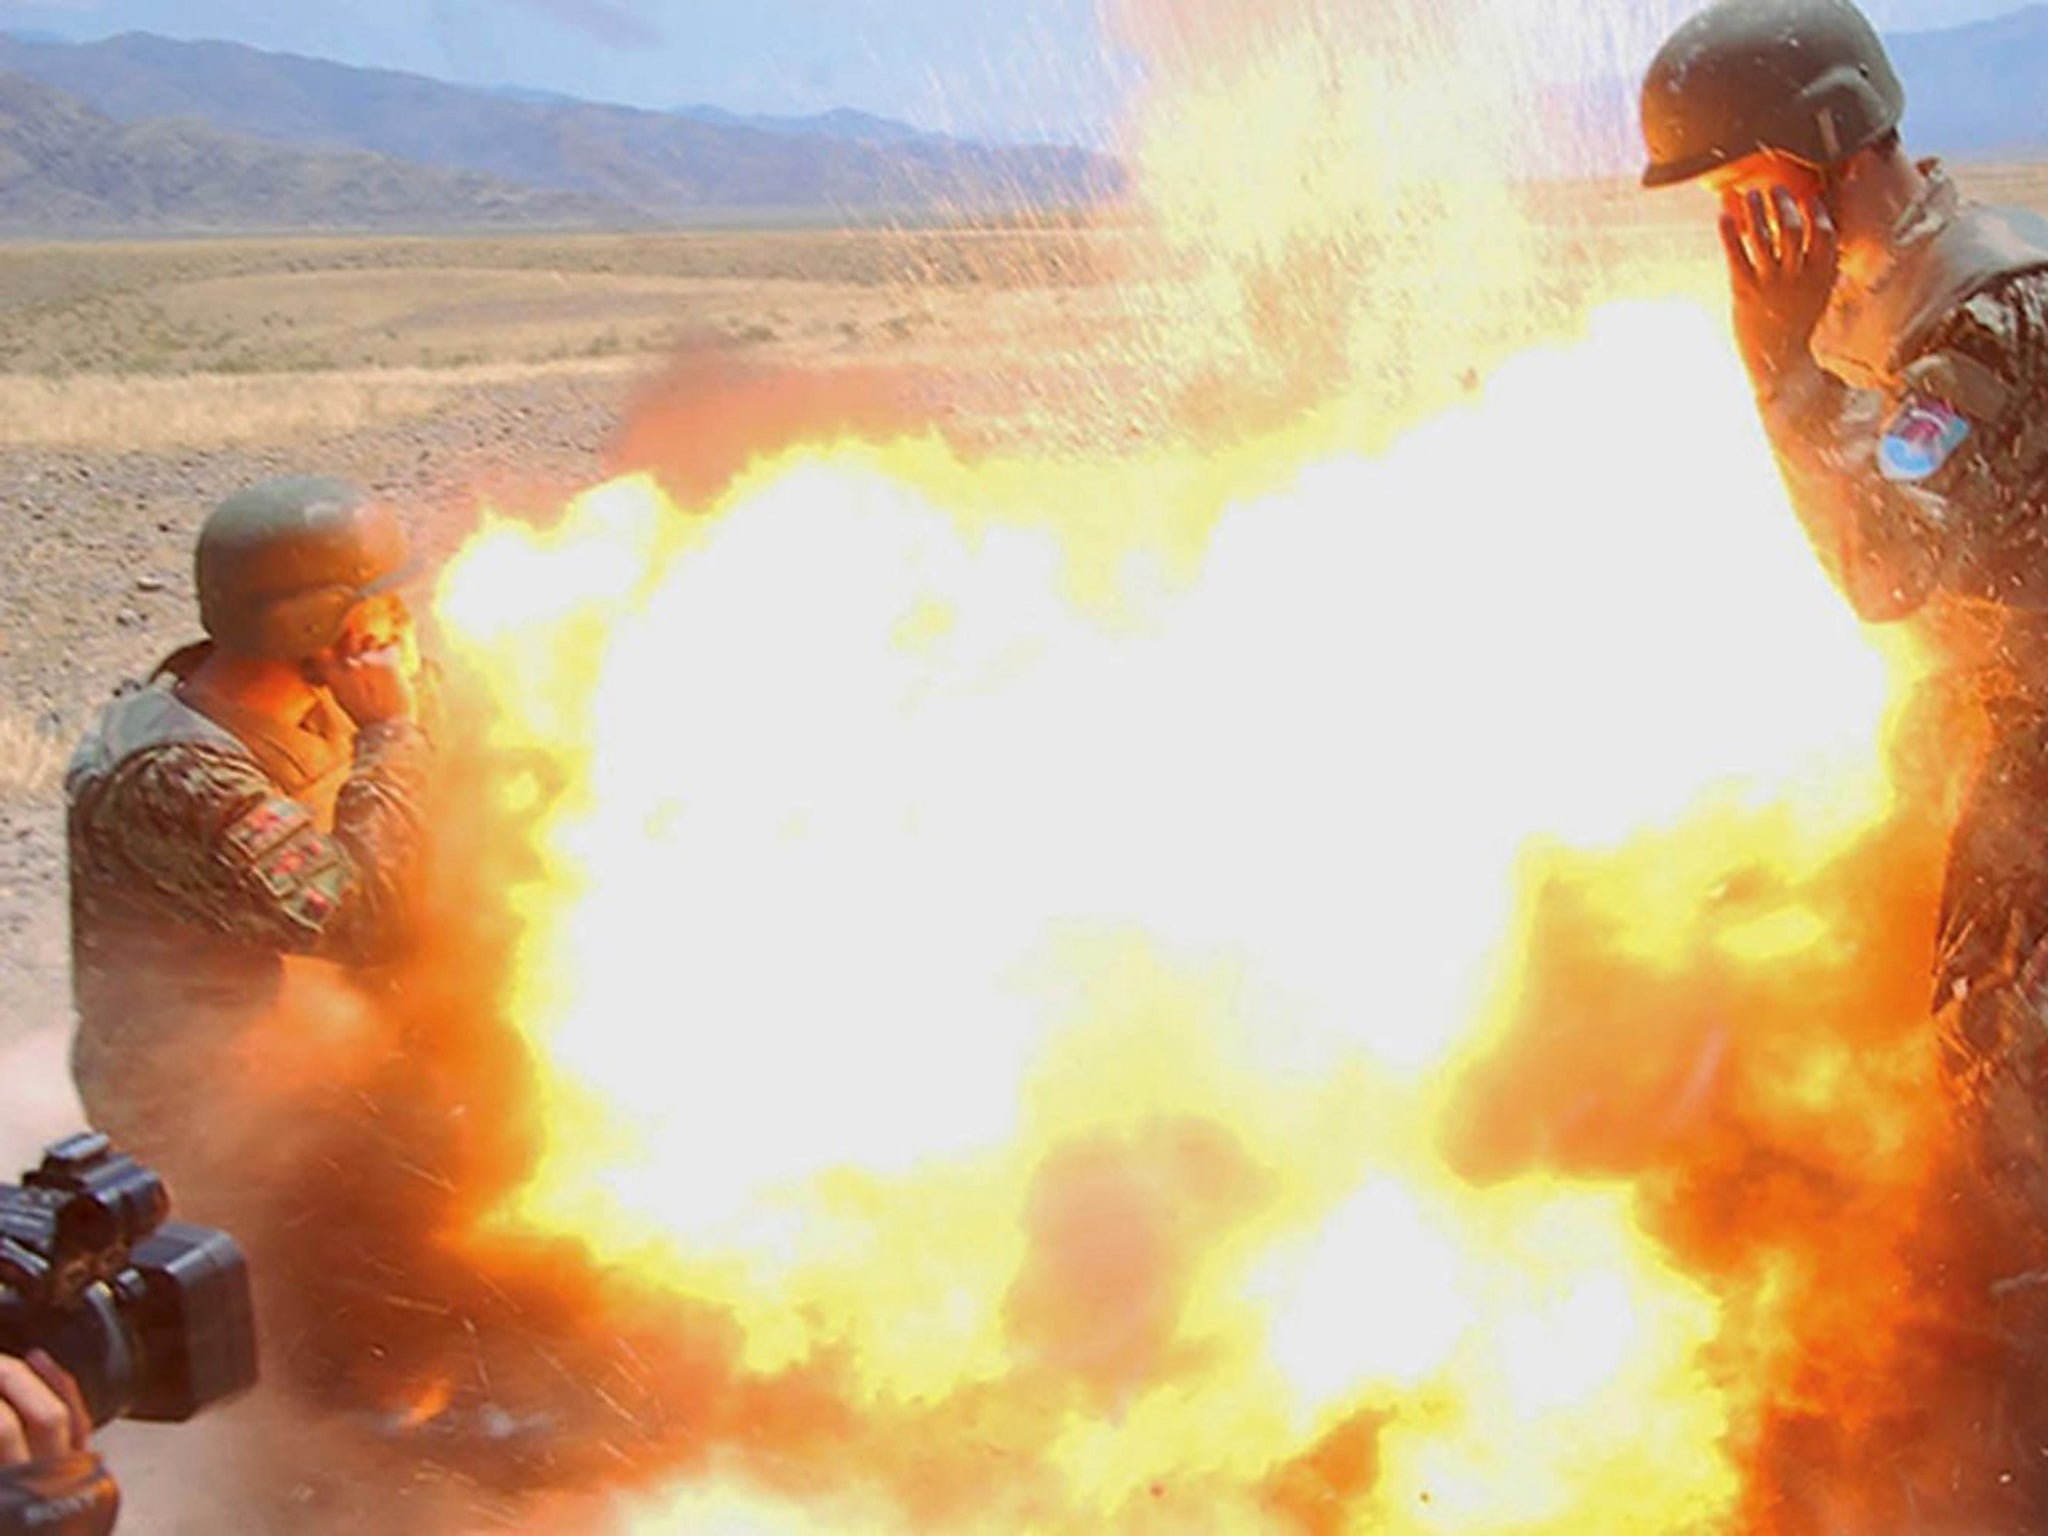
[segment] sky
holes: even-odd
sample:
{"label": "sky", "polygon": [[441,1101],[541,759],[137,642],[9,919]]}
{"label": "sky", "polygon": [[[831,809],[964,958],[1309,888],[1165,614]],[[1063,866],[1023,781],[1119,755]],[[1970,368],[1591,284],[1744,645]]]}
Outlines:
{"label": "sky", "polygon": [[[0,29],[45,31],[80,40],[136,29],[182,38],[214,38],[481,85],[509,84],[655,108],[704,103],[744,112],[797,115],[846,106],[962,134],[1098,142],[1140,71],[1140,63],[1105,32],[1097,7],[1126,0],[340,0],[34,0],[0,0]],[[1538,48],[1577,37],[1579,57],[1614,73],[1633,73],[1661,33],[1694,0],[1488,0],[1511,12]],[[2017,10],[2016,0],[1866,0],[1865,9],[1882,28],[1905,30],[1953,25]],[[1364,10],[1387,0],[1354,0]]]}

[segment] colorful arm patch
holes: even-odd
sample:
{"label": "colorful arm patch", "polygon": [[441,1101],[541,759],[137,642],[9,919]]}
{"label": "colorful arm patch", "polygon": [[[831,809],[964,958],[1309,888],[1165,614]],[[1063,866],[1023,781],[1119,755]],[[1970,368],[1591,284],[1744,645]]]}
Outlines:
{"label": "colorful arm patch", "polygon": [[280,797],[263,800],[229,824],[220,835],[226,849],[242,867],[254,867],[267,855],[313,825],[312,811],[298,802]]}
{"label": "colorful arm patch", "polygon": [[277,798],[262,802],[231,824],[222,834],[225,845],[268,895],[298,923],[317,930],[338,904],[344,871],[335,849],[319,831],[308,808],[294,801]]}
{"label": "colorful arm patch", "polygon": [[1940,399],[1918,394],[1909,396],[1887,424],[1879,446],[1878,467],[1883,478],[1894,483],[1910,484],[1927,480],[1940,470],[1971,435],[1971,422],[1958,411]]}

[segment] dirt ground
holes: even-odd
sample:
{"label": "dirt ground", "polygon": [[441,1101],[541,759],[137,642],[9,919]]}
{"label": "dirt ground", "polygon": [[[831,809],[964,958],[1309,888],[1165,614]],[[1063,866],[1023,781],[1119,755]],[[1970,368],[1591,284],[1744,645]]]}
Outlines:
{"label": "dirt ground", "polygon": [[[0,1179],[79,1119],[63,1066],[69,1022],[61,770],[70,746],[110,690],[195,634],[189,550],[206,508],[236,487],[274,474],[314,470],[351,476],[402,505],[428,548],[445,554],[488,498],[538,512],[603,477],[618,461],[634,410],[683,349],[799,374],[875,369],[939,393],[905,405],[1027,434],[1015,395],[1066,363],[1097,366],[1147,323],[1143,306],[1110,280],[1128,259],[1127,232],[1062,229],[918,235],[793,232],[553,239],[224,241],[70,247],[0,246]],[[239,1446],[280,1428],[259,1402],[178,1430],[116,1426],[104,1442],[127,1489],[134,1536],[222,1530],[355,1530],[321,1478],[266,1489],[263,1509],[223,1503]],[[1560,247],[1612,271],[1710,240],[1693,205],[1640,203],[1632,189],[1602,187],[1557,194],[1549,209]],[[2048,171],[2006,168],[1970,172],[1965,180],[1989,194],[2048,207]],[[1118,432],[1142,430],[1141,412],[1113,399]],[[1025,355],[1032,369],[993,367]]]}
{"label": "dirt ground", "polygon": [[350,476],[398,504],[430,549],[446,554],[484,503],[539,511],[602,479],[616,463],[631,410],[685,353],[740,369],[818,372],[939,367],[1045,329],[1045,314],[1099,289],[1073,236],[1055,231],[1030,237],[971,232],[948,238],[819,233],[461,241],[236,241],[0,247],[0,685],[0,1036],[60,1026],[66,1007],[58,813],[62,761],[101,699],[195,632],[189,565],[194,534],[208,507],[236,487],[279,473],[318,471]]}

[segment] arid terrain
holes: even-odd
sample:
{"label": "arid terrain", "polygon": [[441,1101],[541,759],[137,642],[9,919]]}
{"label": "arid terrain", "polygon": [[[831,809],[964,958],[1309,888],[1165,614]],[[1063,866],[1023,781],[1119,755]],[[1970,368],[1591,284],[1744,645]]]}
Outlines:
{"label": "arid terrain", "polygon": [[[318,471],[352,476],[400,505],[422,544],[444,554],[474,522],[481,503],[541,514],[628,461],[662,453],[642,408],[674,395],[678,373],[764,371],[785,381],[863,375],[849,419],[975,413],[1002,430],[982,379],[989,357],[1044,347],[1058,329],[1103,337],[1104,290],[1090,254],[1104,238],[1071,232],[965,231],[936,237],[798,230],[677,235],[438,239],[277,239],[0,246],[0,733],[0,1178],[10,1178],[80,1119],[64,1066],[69,1010],[61,774],[72,743],[109,692],[197,633],[190,568],[193,537],[209,506],[239,485],[282,473]],[[105,1437],[127,1497],[126,1531],[390,1530],[381,1500],[345,1492],[375,1483],[330,1466],[328,1478],[251,1493],[227,1466],[279,1421],[258,1401],[175,1431],[120,1425]],[[759,438],[761,412],[816,416],[814,403],[782,408],[756,391],[746,435]]]}
{"label": "arid terrain", "polygon": [[[862,377],[861,404],[846,420],[940,424],[965,444],[1029,445],[1040,430],[1073,432],[1075,412],[1041,413],[1034,404],[1077,383],[1100,394],[1104,438],[1130,439],[1156,427],[1138,380],[1119,398],[1121,343],[1145,324],[1148,295],[1118,283],[1144,243],[1128,229],[1066,227],[935,232],[790,230],[539,237],[250,239],[0,247],[0,1178],[76,1120],[61,1064],[69,1017],[61,775],[71,745],[103,697],[196,632],[189,567],[193,535],[210,504],[244,482],[313,469],[354,477],[403,507],[431,551],[451,550],[486,501],[535,516],[617,469],[669,453],[717,458],[717,444],[663,444],[643,408],[731,368],[782,381]],[[1617,282],[1645,263],[1713,258],[1705,205],[1606,185],[1547,194],[1540,202],[1565,290]],[[169,1432],[116,1430],[110,1441],[130,1491],[133,1533],[218,1529],[166,1462]],[[1998,166],[1965,171],[1973,191],[2048,209],[2048,169]],[[211,1440],[196,1430],[180,1443],[179,1465],[205,1461]],[[674,418],[715,432],[718,413],[699,409]],[[284,1515],[238,1529],[296,1529]]]}
{"label": "arid terrain", "polygon": [[482,503],[545,509],[615,468],[632,412],[685,356],[738,366],[823,374],[875,368],[945,370],[1048,331],[1099,287],[1080,267],[1089,236],[968,233],[942,237],[797,232],[463,240],[270,240],[0,247],[0,503],[8,536],[0,574],[0,984],[10,1033],[56,1026],[65,1014],[58,817],[62,758],[100,699],[194,632],[189,566],[193,535],[208,506],[236,486],[275,474],[317,470],[349,475],[398,502],[426,541],[444,552]]}

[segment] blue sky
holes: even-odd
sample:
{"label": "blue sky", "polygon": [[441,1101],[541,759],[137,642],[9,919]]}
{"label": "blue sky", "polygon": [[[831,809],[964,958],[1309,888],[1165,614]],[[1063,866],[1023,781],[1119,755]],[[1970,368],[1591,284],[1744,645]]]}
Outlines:
{"label": "blue sky", "polygon": [[[211,37],[479,84],[510,83],[653,107],[705,102],[741,111],[796,114],[845,105],[959,132],[1075,139],[1111,117],[1136,65],[1105,44],[1095,0],[312,0],[0,0],[0,28],[44,30],[79,39],[138,29],[186,38]],[[1659,29],[1693,6],[1689,0],[1505,0],[1533,36],[1554,39],[1594,15],[1607,52],[1649,49]],[[1903,29],[1950,25],[2016,10],[2015,0],[1866,0],[1866,9],[1882,27]],[[1628,73],[1628,61],[1607,60],[1608,67]]]}

